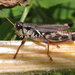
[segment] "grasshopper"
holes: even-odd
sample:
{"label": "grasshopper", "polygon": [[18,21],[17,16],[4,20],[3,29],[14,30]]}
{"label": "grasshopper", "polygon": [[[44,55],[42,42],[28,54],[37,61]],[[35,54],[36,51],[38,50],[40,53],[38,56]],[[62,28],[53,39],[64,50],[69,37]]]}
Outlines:
{"label": "grasshopper", "polygon": [[42,42],[47,43],[47,48],[48,46],[47,50],[47,54],[51,61],[53,61],[53,60],[49,53],[49,46],[50,42],[51,44],[67,41],[75,41],[75,31],[69,31],[65,30],[73,26],[73,22],[67,24],[57,25],[43,24],[39,25],[37,24],[23,23],[19,21],[15,22],[17,23],[12,23],[7,17],[6,19],[13,25],[17,35],[22,38],[23,38],[23,39],[15,54],[13,58],[15,59],[20,49],[25,42],[26,42],[27,38],[32,38],[30,39],[36,40],[40,39]]}
{"label": "grasshopper", "polygon": [[14,27],[16,31],[16,33],[19,37],[23,38],[23,39],[15,54],[13,58],[15,59],[22,45],[26,42],[27,38],[32,38],[30,39],[36,40],[40,39],[42,42],[47,43],[47,48],[48,46],[47,50],[47,54],[51,61],[53,61],[53,60],[49,53],[49,44],[52,43],[52,44],[65,41],[74,41],[75,39],[75,31],[69,31],[65,30],[73,26],[73,23],[72,22],[67,24],[57,25],[41,24],[43,25],[33,24],[27,23],[23,23],[19,21],[18,21],[14,24],[7,18],[8,21],[13,24]]}

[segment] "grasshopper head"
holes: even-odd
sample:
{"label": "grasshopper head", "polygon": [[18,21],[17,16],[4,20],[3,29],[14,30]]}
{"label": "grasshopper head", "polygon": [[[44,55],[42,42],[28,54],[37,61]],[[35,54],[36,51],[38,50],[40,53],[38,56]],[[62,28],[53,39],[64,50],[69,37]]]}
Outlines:
{"label": "grasshopper head", "polygon": [[15,27],[16,33],[17,35],[21,37],[23,37],[23,30],[22,32],[23,28],[23,23],[19,21],[18,20],[15,24],[14,29]]}
{"label": "grasshopper head", "polygon": [[18,20],[15,24],[15,28],[18,30],[22,29],[23,25],[23,23],[19,21]]}

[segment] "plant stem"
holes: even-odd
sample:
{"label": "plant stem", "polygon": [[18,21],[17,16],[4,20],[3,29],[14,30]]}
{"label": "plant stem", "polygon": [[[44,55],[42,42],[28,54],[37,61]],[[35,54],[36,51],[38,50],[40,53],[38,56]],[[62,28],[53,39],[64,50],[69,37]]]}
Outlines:
{"label": "plant stem", "polygon": [[[32,42],[27,41],[22,47],[21,47],[16,59],[13,59],[14,54],[15,54],[17,49],[21,43],[21,41],[0,41],[0,72],[4,73],[5,72],[10,72],[8,73],[16,72],[14,73],[19,72],[44,72],[44,71],[46,72],[51,71],[49,72],[56,71],[54,72],[70,71],[68,70],[74,71],[75,69],[75,42],[70,42],[56,43],[56,45],[51,45],[50,43],[50,54],[53,59],[53,61],[50,61],[48,56],[47,55],[46,50],[47,44],[44,43],[36,44]],[[60,47],[59,49],[57,46],[58,44]]]}
{"label": "plant stem", "polygon": [[24,22],[27,16],[29,11],[28,8],[29,7],[25,7],[25,9],[22,16],[20,20],[22,22]]}
{"label": "plant stem", "polygon": [[31,8],[33,4],[33,0],[30,5],[26,7],[25,7],[24,11],[20,20],[22,22],[24,22]]}

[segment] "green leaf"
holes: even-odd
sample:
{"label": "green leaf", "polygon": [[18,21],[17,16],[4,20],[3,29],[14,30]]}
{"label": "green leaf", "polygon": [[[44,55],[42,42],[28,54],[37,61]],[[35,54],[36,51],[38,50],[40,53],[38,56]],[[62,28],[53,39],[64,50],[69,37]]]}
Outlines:
{"label": "green leaf", "polygon": [[[73,22],[75,21],[75,3],[74,5],[75,1],[71,1],[73,2],[65,3],[55,8],[54,12],[53,13],[53,18],[56,20],[60,21],[62,23],[66,22],[64,23]],[[75,23],[72,29],[73,30],[75,30]]]}
{"label": "green leaf", "polygon": [[13,35],[13,30],[12,26],[9,22],[5,22],[1,24],[0,27],[0,40],[6,40],[11,39],[9,38],[13,36],[12,33]]}
{"label": "green leaf", "polygon": [[25,7],[19,6],[17,6],[13,8],[7,8],[0,10],[0,18],[2,18],[14,16],[17,17],[15,16],[20,16],[22,14]]}
{"label": "green leaf", "polygon": [[37,1],[40,5],[41,7],[45,8],[49,8],[56,5],[68,2],[73,1],[75,0],[37,0]]}
{"label": "green leaf", "polygon": [[13,16],[17,16],[22,15],[23,12],[25,7],[21,6],[17,6],[11,9],[11,10],[13,14]]}
{"label": "green leaf", "polygon": [[73,2],[62,4],[62,5],[57,7],[54,12],[53,16],[55,17],[53,18],[59,18],[63,20],[68,19],[75,20],[75,14],[74,16],[75,12],[75,3],[74,5],[75,1],[71,1]]}

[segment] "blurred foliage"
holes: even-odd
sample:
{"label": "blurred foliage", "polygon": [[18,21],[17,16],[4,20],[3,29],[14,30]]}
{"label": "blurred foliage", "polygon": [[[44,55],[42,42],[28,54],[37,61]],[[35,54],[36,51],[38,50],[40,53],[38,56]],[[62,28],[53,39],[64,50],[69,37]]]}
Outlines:
{"label": "blurred foliage", "polygon": [[[32,0],[31,6],[30,4],[29,7],[31,7],[27,10],[29,10],[29,12],[25,20],[25,22],[31,23],[35,23],[39,24],[43,23],[41,24],[62,24],[67,23],[73,21],[74,23],[75,19],[75,0]],[[23,6],[16,6],[12,8],[4,8],[0,7],[0,40],[10,40],[13,36],[15,33],[15,31],[13,27],[5,18],[6,17],[7,17],[14,23],[19,20],[21,19],[23,12],[25,9],[25,7]],[[74,75],[75,73],[75,72],[66,72],[68,73],[63,72],[65,73],[52,73],[52,75]],[[14,39],[18,39],[18,37],[16,37],[16,34],[14,38]],[[71,28],[74,30],[75,26],[75,25]],[[44,73],[43,75],[45,75]]]}
{"label": "blurred foliage", "polygon": [[[42,24],[40,23],[45,24],[63,24],[68,22],[73,21],[75,20],[75,0],[32,0],[31,4],[28,6],[30,6],[28,15],[27,16],[25,20],[25,22],[31,23],[35,23]],[[13,26],[4,18],[7,17],[11,20],[11,21],[15,23],[17,21],[21,19],[23,12],[25,9],[25,7],[23,6],[16,6],[12,8],[4,8],[0,7],[0,40],[10,40],[13,36],[15,33]],[[74,29],[74,28],[75,27],[71,28]]]}
{"label": "blurred foliage", "polygon": [[15,72],[9,73],[10,72],[6,73],[0,73],[2,75],[75,75],[75,72],[71,72],[70,71],[66,72],[60,72],[62,73],[56,72],[51,73],[49,72],[41,72],[43,73],[39,72],[35,73],[37,72],[26,72],[28,73],[22,72],[17,72],[13,73]]}

